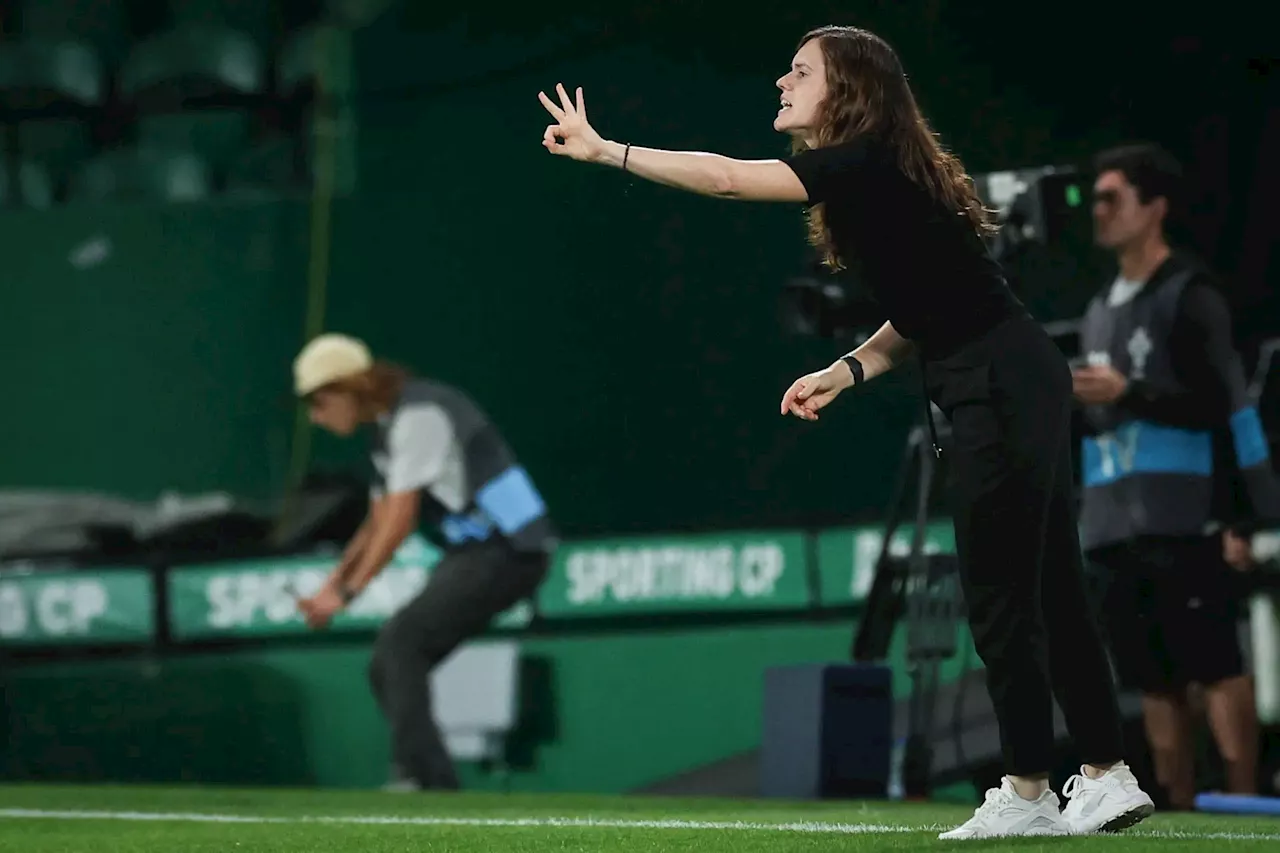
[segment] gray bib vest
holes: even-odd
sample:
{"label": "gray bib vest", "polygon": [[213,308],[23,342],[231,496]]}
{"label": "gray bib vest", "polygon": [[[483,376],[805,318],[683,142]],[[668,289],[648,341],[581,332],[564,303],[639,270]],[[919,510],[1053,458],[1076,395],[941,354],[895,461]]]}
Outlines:
{"label": "gray bib vest", "polygon": [[428,536],[439,546],[446,549],[470,542],[483,542],[499,536],[505,538],[517,551],[550,553],[555,547],[556,535],[543,500],[529,476],[496,428],[471,400],[459,391],[444,384],[415,378],[406,384],[391,418],[378,425],[374,433],[371,451],[375,472],[375,486],[386,487],[378,473],[387,469],[389,427],[398,408],[415,405],[434,405],[444,410],[452,424],[455,439],[461,450],[466,486],[466,505],[459,511],[453,512],[425,489],[422,493],[421,517]]}
{"label": "gray bib vest", "polygon": [[[1143,536],[1201,536],[1215,518],[1215,459],[1213,431],[1181,428],[1135,418],[1114,405],[1086,406],[1084,415],[1096,434],[1083,439],[1081,458],[1084,491],[1081,515],[1081,543],[1086,550]],[[1104,293],[1092,301],[1081,326],[1081,349],[1091,364],[1108,363],[1128,378],[1142,380],[1161,392],[1185,391],[1175,372],[1169,343],[1182,294],[1196,273],[1194,269],[1183,269],[1154,288],[1145,288],[1126,303],[1111,306]],[[1269,477],[1268,452],[1257,411],[1246,396],[1243,384],[1224,377],[1232,388],[1230,427],[1238,464],[1247,476],[1254,467]]]}

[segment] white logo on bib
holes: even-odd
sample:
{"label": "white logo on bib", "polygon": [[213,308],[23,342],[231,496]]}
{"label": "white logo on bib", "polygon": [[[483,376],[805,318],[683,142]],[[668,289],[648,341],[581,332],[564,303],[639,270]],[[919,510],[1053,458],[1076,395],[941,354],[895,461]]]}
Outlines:
{"label": "white logo on bib", "polygon": [[1130,378],[1139,380],[1144,379],[1147,360],[1153,349],[1153,343],[1151,338],[1144,327],[1138,327],[1131,336],[1127,346],[1132,366]]}
{"label": "white logo on bib", "polygon": [[1096,445],[1099,451],[1099,463],[1102,476],[1107,479],[1112,479],[1118,476],[1127,475],[1133,471],[1136,455],[1140,427],[1136,424],[1131,424],[1112,433],[1107,433],[1097,436]]}

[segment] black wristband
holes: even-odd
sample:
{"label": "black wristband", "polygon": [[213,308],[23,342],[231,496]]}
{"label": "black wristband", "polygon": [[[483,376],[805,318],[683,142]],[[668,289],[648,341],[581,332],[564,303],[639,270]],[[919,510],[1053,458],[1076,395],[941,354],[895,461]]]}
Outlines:
{"label": "black wristband", "polygon": [[846,363],[852,372],[855,386],[863,383],[865,378],[864,370],[862,364],[856,357],[851,354],[847,354],[839,359]]}
{"label": "black wristband", "polygon": [[354,591],[349,587],[344,584],[338,588],[338,594],[344,605],[348,605],[357,597],[358,593]]}
{"label": "black wristband", "polygon": [[627,172],[627,165],[629,156],[629,152],[631,147],[631,143],[627,143],[624,150],[624,158],[622,162],[622,171]]}

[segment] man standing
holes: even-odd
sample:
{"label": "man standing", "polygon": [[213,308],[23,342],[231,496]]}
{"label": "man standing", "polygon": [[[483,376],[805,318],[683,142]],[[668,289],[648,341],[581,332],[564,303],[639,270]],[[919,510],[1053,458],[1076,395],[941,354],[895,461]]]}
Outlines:
{"label": "man standing", "polygon": [[[1238,585],[1230,567],[1241,572],[1250,567],[1250,520],[1276,516],[1280,497],[1270,469],[1269,452],[1233,341],[1229,311],[1209,272],[1190,256],[1170,249],[1164,224],[1180,182],[1180,167],[1169,154],[1152,144],[1110,149],[1097,157],[1093,209],[1096,243],[1116,253],[1120,274],[1089,306],[1080,336],[1087,364],[1073,372],[1074,393],[1084,405],[1088,432],[1083,449],[1082,543],[1092,560],[1109,572],[1104,616],[1120,681],[1143,692],[1144,721],[1158,779],[1174,808],[1191,808],[1196,795],[1187,686],[1196,682],[1204,687],[1208,716],[1233,793],[1253,793],[1256,785],[1257,719],[1251,680],[1245,673],[1238,633]],[[1217,499],[1228,493],[1246,500],[1232,500],[1233,507]]]}
{"label": "man standing", "polygon": [[461,392],[442,383],[412,377],[394,365],[374,360],[363,342],[332,333],[311,340],[294,362],[295,391],[307,402],[312,423],[340,436],[350,436],[363,426],[371,430],[374,479],[368,516],[349,544],[333,574],[315,595],[298,603],[311,627],[320,628],[361,593],[392,557],[400,543],[423,522],[444,553],[424,589],[386,622],[375,643],[370,669],[371,688],[391,728],[393,757],[400,787],[457,789],[458,779],[432,716],[428,674],[464,640],[485,630],[495,615],[533,594],[546,575],[556,536],[541,496],[501,436],[478,406]]}

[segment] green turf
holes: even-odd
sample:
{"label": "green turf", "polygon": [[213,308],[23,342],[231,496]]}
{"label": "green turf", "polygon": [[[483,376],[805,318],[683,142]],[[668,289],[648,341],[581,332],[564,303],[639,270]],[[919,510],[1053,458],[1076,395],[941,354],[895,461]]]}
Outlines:
{"label": "green turf", "polygon": [[[361,853],[503,851],[705,851],[709,853],[772,853],[776,851],[827,851],[914,850],[956,846],[936,840],[938,827],[955,824],[971,813],[969,808],[927,804],[755,801],[554,795],[424,795],[363,792],[131,787],[31,786],[0,787],[0,849],[34,853],[169,853],[287,851],[357,851]],[[1229,846],[1280,849],[1280,820],[1199,815],[1158,815],[1127,834],[1093,838],[965,842],[959,845],[970,850],[1106,849],[1110,851],[1207,851]]]}

